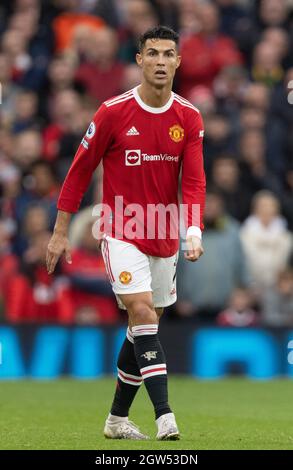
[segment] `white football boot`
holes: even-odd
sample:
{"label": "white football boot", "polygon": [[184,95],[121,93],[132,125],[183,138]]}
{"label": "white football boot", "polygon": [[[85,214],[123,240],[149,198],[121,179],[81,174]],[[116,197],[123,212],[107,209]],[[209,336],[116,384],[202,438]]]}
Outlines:
{"label": "white football boot", "polygon": [[131,421],[126,417],[111,416],[110,413],[105,423],[104,432],[104,436],[109,439],[117,439],[140,440],[145,440],[149,439],[149,437],[141,433],[138,427]]}
{"label": "white football boot", "polygon": [[159,417],[156,421],[157,427],[158,427],[157,440],[178,440],[180,439],[180,435],[176,422],[175,417],[173,413],[168,413]]}

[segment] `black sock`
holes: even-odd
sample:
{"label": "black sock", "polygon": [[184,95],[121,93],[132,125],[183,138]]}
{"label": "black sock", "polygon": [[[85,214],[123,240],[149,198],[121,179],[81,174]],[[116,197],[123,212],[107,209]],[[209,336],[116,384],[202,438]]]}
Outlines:
{"label": "black sock", "polygon": [[171,412],[168,402],[167,375],[165,356],[157,334],[158,329],[158,325],[154,324],[155,325],[141,325],[133,327],[132,331],[134,338],[134,351],[139,368],[149,395],[154,407],[156,419],[162,415]]}
{"label": "black sock", "polygon": [[127,333],[127,337],[124,342],[120,351],[117,363],[118,369],[118,376],[116,389],[111,411],[112,415],[123,417],[128,417],[129,409],[142,382],[142,378],[136,361],[134,350],[133,337],[131,332],[128,328]]}

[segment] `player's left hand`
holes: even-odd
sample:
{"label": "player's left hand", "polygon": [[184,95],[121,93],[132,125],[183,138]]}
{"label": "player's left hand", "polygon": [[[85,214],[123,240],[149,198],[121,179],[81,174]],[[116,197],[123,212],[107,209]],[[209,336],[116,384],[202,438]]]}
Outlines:
{"label": "player's left hand", "polygon": [[186,259],[193,262],[198,260],[201,257],[204,252],[201,239],[193,235],[188,237],[187,237],[186,241],[187,247],[187,251],[184,255],[185,259]]}

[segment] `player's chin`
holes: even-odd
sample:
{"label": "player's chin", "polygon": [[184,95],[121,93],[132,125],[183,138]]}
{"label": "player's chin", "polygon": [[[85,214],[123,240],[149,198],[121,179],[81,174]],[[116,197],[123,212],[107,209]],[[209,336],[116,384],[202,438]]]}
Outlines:
{"label": "player's chin", "polygon": [[157,88],[162,88],[169,84],[170,83],[170,79],[166,76],[162,76],[162,78],[156,77],[156,75],[153,81],[153,85]]}

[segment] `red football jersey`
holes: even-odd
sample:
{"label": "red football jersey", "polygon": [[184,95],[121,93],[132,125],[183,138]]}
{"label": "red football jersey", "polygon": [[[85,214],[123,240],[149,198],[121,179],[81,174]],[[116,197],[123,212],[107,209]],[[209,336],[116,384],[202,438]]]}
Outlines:
{"label": "red football jersey", "polygon": [[[168,102],[162,108],[154,108],[146,105],[141,99],[136,88],[105,102],[100,106],[79,147],[63,185],[58,202],[58,209],[68,212],[76,212],[94,171],[99,163],[103,159],[103,204],[110,208],[111,228],[105,226],[106,233],[134,244],[143,252],[149,255],[161,257],[171,257],[178,249],[178,229],[175,238],[171,228],[177,227],[178,219],[175,211],[165,217],[166,230],[156,214],[156,207],[178,207],[179,172],[182,166],[182,202],[188,210],[187,226],[197,226],[203,229],[203,214],[205,198],[205,177],[202,152],[203,124],[200,112],[189,102],[173,92]],[[198,205],[200,209],[197,220],[192,217],[192,205]]]}

